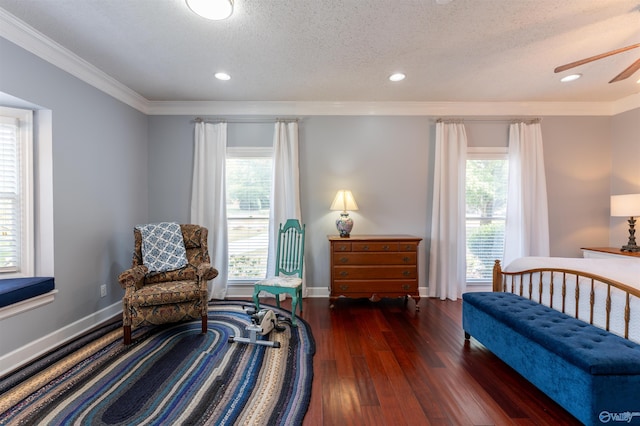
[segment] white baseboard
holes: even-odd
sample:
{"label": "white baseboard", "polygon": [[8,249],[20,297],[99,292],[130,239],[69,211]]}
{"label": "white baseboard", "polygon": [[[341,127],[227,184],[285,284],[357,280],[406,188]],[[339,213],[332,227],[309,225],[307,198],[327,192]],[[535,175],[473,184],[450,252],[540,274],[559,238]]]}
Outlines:
{"label": "white baseboard", "polygon": [[77,337],[89,330],[93,327],[117,315],[122,312],[122,302],[117,302],[95,313],[85,317],[11,352],[0,357],[0,376],[10,372],[34,360],[40,356]]}
{"label": "white baseboard", "polygon": [[[252,297],[253,293],[253,284],[237,284],[228,287],[228,289],[226,297],[231,299],[234,298],[243,298]],[[312,298],[329,298],[329,289],[326,287],[307,287],[307,297]],[[419,287],[419,293],[421,297],[427,297],[427,293],[428,287]]]}

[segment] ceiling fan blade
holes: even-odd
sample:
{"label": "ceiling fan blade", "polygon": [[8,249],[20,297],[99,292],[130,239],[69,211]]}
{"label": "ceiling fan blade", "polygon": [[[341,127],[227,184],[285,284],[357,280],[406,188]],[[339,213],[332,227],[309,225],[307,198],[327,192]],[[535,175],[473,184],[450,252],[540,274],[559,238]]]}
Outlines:
{"label": "ceiling fan blade", "polygon": [[559,73],[578,66],[601,59],[610,56],[624,52],[635,48],[640,47],[640,43],[636,44],[614,50],[601,54],[570,63],[565,65],[559,66],[554,69],[554,73]]}
{"label": "ceiling fan blade", "polygon": [[609,83],[611,83],[623,80],[629,77],[639,70],[640,70],[640,59],[638,59],[632,64],[611,80]]}

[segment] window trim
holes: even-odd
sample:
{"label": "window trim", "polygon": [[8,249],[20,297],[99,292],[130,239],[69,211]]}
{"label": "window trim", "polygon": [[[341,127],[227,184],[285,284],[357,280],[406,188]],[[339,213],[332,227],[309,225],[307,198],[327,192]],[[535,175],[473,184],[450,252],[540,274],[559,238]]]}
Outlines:
{"label": "window trim", "polygon": [[[273,159],[273,147],[227,147],[226,149],[226,159],[235,158],[260,158],[260,157]],[[242,279],[228,278],[228,285],[237,287],[255,284],[256,279]]]}
{"label": "window trim", "polygon": [[[41,276],[54,277],[54,229],[53,206],[53,112],[49,109],[45,109],[16,98],[17,103],[13,107],[19,109],[28,109],[32,111],[32,133],[33,163],[34,203],[33,210],[34,218],[32,222],[34,231],[33,239],[35,247],[34,256],[34,276]],[[57,295],[59,290],[55,289],[50,292],[21,302],[0,308],[0,320],[52,303]],[[12,277],[0,275],[0,279]],[[0,90],[0,96],[5,95]],[[2,108],[9,108],[4,104]]]}
{"label": "window trim", "polygon": [[[504,160],[508,161],[508,156],[509,152],[508,147],[468,147],[466,160]],[[492,279],[474,279],[470,280],[465,276],[465,282],[468,287],[492,285]],[[466,223],[467,219],[465,214],[465,230],[466,228]],[[465,244],[466,242],[466,235],[465,237]],[[465,202],[466,204],[466,197]]]}
{"label": "window trim", "polygon": [[35,243],[34,232],[35,228],[34,197],[35,186],[34,153],[34,112],[29,109],[15,108],[0,106],[0,115],[18,120],[19,133],[18,131],[20,158],[20,198],[22,214],[20,220],[20,261],[16,270],[6,271],[0,271],[0,278],[7,279],[11,278],[32,277],[35,273]]}

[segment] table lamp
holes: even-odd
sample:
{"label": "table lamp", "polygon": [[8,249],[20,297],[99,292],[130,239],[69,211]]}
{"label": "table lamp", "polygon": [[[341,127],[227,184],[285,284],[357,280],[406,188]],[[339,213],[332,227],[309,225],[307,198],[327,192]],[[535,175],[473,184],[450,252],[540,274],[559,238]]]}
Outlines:
{"label": "table lamp", "polygon": [[617,216],[629,217],[629,239],[627,245],[622,246],[620,251],[636,252],[640,252],[640,247],[636,244],[635,235],[635,227],[636,217],[640,216],[640,194],[626,194],[624,195],[615,195],[611,196],[611,216]]}
{"label": "table lamp", "polygon": [[335,222],[341,238],[348,238],[353,227],[353,221],[349,216],[348,210],[353,211],[358,210],[358,207],[350,190],[339,190],[336,195],[335,199],[331,205],[330,210],[341,211],[340,216]]}

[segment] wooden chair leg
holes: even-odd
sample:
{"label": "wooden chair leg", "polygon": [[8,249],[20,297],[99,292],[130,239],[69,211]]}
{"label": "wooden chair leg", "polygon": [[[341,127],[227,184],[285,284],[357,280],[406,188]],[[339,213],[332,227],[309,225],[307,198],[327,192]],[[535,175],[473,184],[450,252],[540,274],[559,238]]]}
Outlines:
{"label": "wooden chair leg", "polygon": [[202,315],[202,333],[205,334],[207,333],[208,325],[208,316],[206,315]]}
{"label": "wooden chair leg", "polygon": [[296,294],[293,294],[292,297],[292,317],[291,315],[292,322],[292,326],[296,327],[296,310],[298,302],[298,298]]}
{"label": "wooden chair leg", "polygon": [[123,325],[124,341],[124,345],[128,345],[131,344],[131,326],[129,325],[125,325],[124,327]]}

